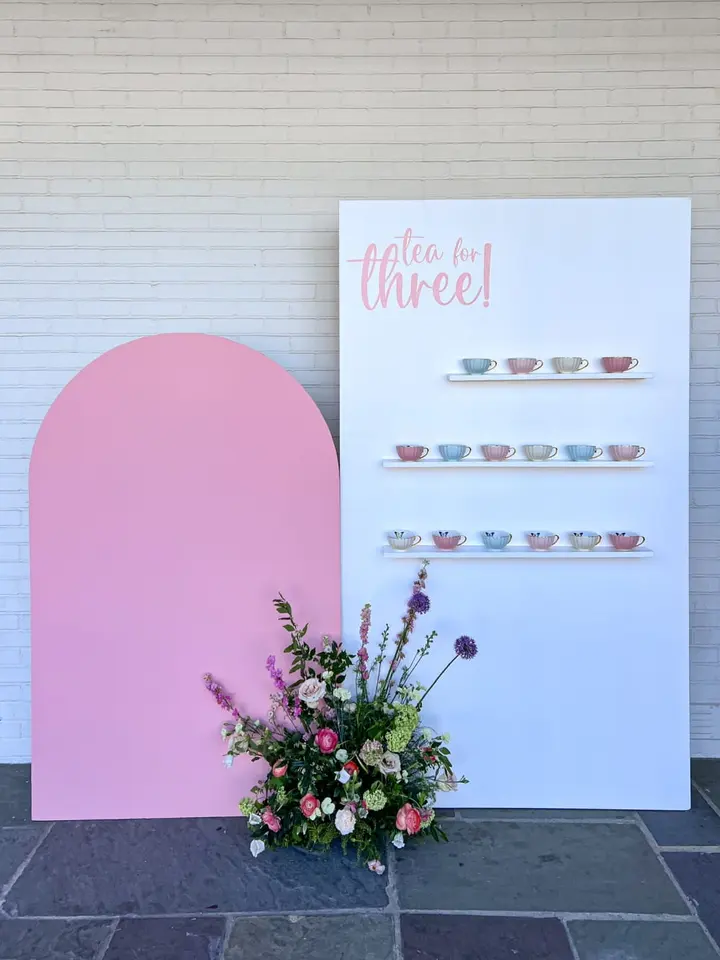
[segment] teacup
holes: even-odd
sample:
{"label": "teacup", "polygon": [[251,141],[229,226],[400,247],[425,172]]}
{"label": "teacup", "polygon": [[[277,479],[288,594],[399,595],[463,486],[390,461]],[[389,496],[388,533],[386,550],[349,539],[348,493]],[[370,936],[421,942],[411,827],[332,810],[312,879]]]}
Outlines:
{"label": "teacup", "polygon": [[595,459],[601,456],[603,452],[602,448],[587,444],[573,444],[566,447],[570,460],[575,461],[587,461]]}
{"label": "teacup", "polygon": [[553,357],[553,363],[558,374],[569,374],[578,372],[584,369],[588,366],[588,360],[580,357]]}
{"label": "teacup", "polygon": [[462,363],[467,373],[473,375],[481,375],[486,373],[493,369],[497,366],[497,361],[486,358],[463,358]]}
{"label": "teacup", "polygon": [[530,548],[539,551],[545,551],[550,549],[557,543],[560,538],[558,535],[548,531],[537,531],[535,532],[528,532],[526,535]]}
{"label": "teacup", "polygon": [[503,550],[512,540],[512,536],[509,532],[503,531],[481,531],[481,538],[485,547],[492,550]]}
{"label": "teacup", "polygon": [[633,461],[645,455],[645,448],[641,446],[632,444],[615,444],[608,447],[612,460],[619,461]]}
{"label": "teacup", "polygon": [[645,541],[645,537],[633,532],[622,531],[622,532],[617,531],[608,533],[608,538],[613,548],[619,551],[630,551],[642,545]]}
{"label": "teacup", "polygon": [[558,452],[558,448],[554,446],[545,444],[529,444],[524,446],[524,451],[527,459],[533,461],[543,461],[548,460],[556,456]]}
{"label": "teacup", "polygon": [[623,373],[635,368],[638,364],[638,359],[630,357],[602,357],[601,361],[604,368],[607,373]]}
{"label": "teacup", "polygon": [[466,458],[471,452],[471,447],[461,444],[456,444],[442,444],[438,447],[441,457],[447,461],[458,461]]}
{"label": "teacup", "polygon": [[529,374],[538,370],[543,366],[543,361],[535,358],[509,358],[507,362],[512,374]]}
{"label": "teacup", "polygon": [[594,549],[602,540],[602,536],[594,532],[588,531],[577,531],[569,533],[569,540],[572,547],[577,550],[583,550],[588,551]]}
{"label": "teacup", "polygon": [[396,446],[396,451],[400,459],[404,461],[418,461],[426,457],[429,452],[429,448],[421,445],[411,444],[403,444]]}
{"label": "teacup", "polygon": [[409,531],[400,530],[398,531],[392,531],[387,537],[388,542],[391,547],[396,550],[406,550],[420,543],[422,538],[413,532]]}
{"label": "teacup", "polygon": [[487,444],[481,446],[481,450],[486,461],[502,461],[514,456],[516,452],[516,448],[503,444]]}
{"label": "teacup", "polygon": [[435,546],[441,550],[453,550],[467,541],[467,537],[455,531],[433,531],[432,535]]}

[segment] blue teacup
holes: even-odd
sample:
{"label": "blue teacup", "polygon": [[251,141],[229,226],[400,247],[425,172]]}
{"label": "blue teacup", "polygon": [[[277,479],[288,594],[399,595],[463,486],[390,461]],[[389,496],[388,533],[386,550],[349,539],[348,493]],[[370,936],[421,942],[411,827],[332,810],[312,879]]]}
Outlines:
{"label": "blue teacup", "polygon": [[497,366],[497,361],[485,358],[465,358],[461,360],[467,373],[473,375],[481,375],[493,369]]}
{"label": "blue teacup", "polygon": [[512,541],[512,535],[505,531],[481,531],[481,538],[486,549],[499,550],[503,549]]}
{"label": "blue teacup", "polygon": [[573,444],[566,447],[570,460],[575,461],[587,461],[595,459],[601,456],[603,452],[602,448],[587,444]]}
{"label": "blue teacup", "polygon": [[442,458],[447,461],[458,461],[466,458],[471,452],[471,447],[461,444],[441,444],[438,448]]}

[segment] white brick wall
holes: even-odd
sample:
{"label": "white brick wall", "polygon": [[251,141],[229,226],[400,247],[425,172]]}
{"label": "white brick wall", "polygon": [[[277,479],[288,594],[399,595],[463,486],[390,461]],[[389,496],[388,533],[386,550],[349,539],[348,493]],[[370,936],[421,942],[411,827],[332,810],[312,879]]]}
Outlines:
{"label": "white brick wall", "polygon": [[101,352],[134,336],[166,331],[205,331],[231,336],[276,358],[308,388],[334,428],[337,420],[337,203],[339,198],[687,195],[693,196],[692,491],[692,679],[694,753],[720,755],[720,5],[714,0],[426,2],[422,0],[283,2],[146,0],[2,0],[0,15],[0,570],[0,761],[29,758],[29,652],[26,470],[33,437],[49,404],[72,375]]}

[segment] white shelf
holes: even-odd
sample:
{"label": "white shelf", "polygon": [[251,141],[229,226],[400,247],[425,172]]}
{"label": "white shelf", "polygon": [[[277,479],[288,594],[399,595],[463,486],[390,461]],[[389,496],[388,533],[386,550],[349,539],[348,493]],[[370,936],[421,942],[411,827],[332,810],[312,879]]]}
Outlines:
{"label": "white shelf", "polygon": [[512,458],[502,461],[488,461],[477,458],[469,458],[459,461],[448,461],[441,459],[425,459],[417,461],[403,461],[397,458],[386,458],[381,461],[384,468],[395,469],[479,468],[502,469],[506,468],[575,469],[593,468],[614,469],[636,469],[653,466],[653,462],[642,459],[631,461],[618,461],[598,459],[586,461],[574,461],[562,459],[555,459],[544,461],[532,461],[520,458]]}
{"label": "white shelf", "polygon": [[547,551],[536,551],[527,546],[509,546],[501,550],[493,550],[477,545],[464,545],[452,551],[440,550],[433,546],[419,545],[404,551],[396,550],[388,546],[383,547],[383,555],[388,558],[399,559],[408,558],[460,560],[508,560],[512,559],[553,560],[574,559],[583,560],[606,560],[645,559],[653,556],[653,551],[643,548],[637,548],[631,551],[618,551],[610,547],[598,547],[590,551],[579,551],[566,546],[556,546]]}
{"label": "white shelf", "polygon": [[585,372],[570,374],[545,373],[539,372],[527,374],[493,373],[478,375],[455,373],[446,375],[448,380],[454,382],[487,382],[510,381],[589,381],[636,380],[651,379],[653,374],[633,370],[623,373],[612,374],[601,372]]}

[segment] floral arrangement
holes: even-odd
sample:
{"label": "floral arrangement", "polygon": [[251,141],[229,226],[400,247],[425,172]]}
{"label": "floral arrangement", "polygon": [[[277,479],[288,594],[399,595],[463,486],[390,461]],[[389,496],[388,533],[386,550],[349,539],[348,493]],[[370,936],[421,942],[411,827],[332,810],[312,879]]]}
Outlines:
{"label": "floral arrangement", "polygon": [[430,610],[426,561],[419,571],[398,632],[391,645],[389,625],[383,630],[376,657],[371,660],[368,647],[371,616],[369,603],[360,611],[359,648],[354,655],[325,635],[319,649],[307,642],[308,625],[298,627],[290,605],[281,594],[273,603],[290,641],[284,652],[292,657],[287,679],[272,655],[265,664],[275,686],[266,720],[257,720],[242,714],[220,684],[208,673],[203,680],[219,705],[230,713],[233,721],[223,724],[222,733],[227,750],[224,760],[229,767],[240,754],[266,762],[269,771],[238,805],[250,824],[252,856],[274,847],[328,847],[337,839],[353,847],[373,872],[384,873],[381,858],[387,839],[400,849],[410,837],[429,836],[437,840],[447,839],[434,817],[436,792],[454,790],[467,779],[454,777],[447,736],[422,725],[421,711],[428,694],[454,661],[472,659],[478,651],[474,639],[461,635],[454,643],[454,655],[428,688],[412,681],[412,676],[438,636],[433,630],[410,656],[407,648],[419,617]]}

